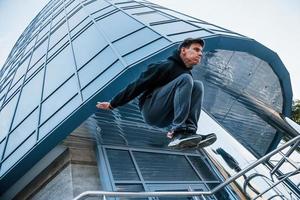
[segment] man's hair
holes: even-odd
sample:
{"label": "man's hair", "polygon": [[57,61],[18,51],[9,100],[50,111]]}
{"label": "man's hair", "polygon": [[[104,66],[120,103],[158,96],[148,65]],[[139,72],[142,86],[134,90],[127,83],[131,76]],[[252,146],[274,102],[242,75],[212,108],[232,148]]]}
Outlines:
{"label": "man's hair", "polygon": [[203,39],[199,38],[186,38],[186,39],[182,41],[178,47],[178,51],[181,51],[182,48],[189,48],[192,44],[196,43],[200,44],[203,48],[205,44]]}

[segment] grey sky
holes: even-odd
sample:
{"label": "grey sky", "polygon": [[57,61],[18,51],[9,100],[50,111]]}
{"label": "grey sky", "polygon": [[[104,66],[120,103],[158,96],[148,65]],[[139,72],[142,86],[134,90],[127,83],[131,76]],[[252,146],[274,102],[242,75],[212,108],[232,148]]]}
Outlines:
{"label": "grey sky", "polygon": [[[155,3],[173,9],[198,18],[242,34],[254,39],[278,53],[280,57],[290,73],[293,89],[294,99],[300,99],[300,35],[300,0],[266,0],[262,1],[258,0],[245,1],[235,0],[225,0],[227,1],[214,0],[149,0]],[[30,22],[49,0],[0,0],[0,66],[2,67],[11,49],[18,38]]]}

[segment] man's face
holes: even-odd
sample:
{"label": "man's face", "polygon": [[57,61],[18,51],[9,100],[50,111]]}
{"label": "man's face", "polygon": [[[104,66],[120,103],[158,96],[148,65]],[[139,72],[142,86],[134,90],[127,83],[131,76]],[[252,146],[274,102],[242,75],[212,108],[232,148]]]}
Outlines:
{"label": "man's face", "polygon": [[196,43],[192,43],[189,48],[186,48],[184,46],[181,50],[181,55],[184,62],[188,68],[190,68],[195,65],[199,63],[201,60],[202,56],[202,52],[203,48],[200,44]]}

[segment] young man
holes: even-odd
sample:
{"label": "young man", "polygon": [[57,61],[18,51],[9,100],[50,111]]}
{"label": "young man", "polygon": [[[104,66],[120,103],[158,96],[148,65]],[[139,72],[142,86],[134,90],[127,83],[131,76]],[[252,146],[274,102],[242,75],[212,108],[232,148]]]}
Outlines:
{"label": "young man", "polygon": [[168,127],[169,131],[166,136],[172,139],[168,146],[173,147],[191,147],[196,146],[200,143],[208,139],[203,135],[196,134],[198,120],[200,115],[204,89],[202,82],[192,79],[191,69],[201,61],[204,42],[201,38],[187,38],[181,43],[176,51],[165,61],[150,65],[147,70],[142,73],[139,78],[130,84],[109,102],[98,102],[96,106],[98,109],[110,110],[123,105],[140,95],[139,100],[139,106],[144,119],[147,124],[158,127]]}

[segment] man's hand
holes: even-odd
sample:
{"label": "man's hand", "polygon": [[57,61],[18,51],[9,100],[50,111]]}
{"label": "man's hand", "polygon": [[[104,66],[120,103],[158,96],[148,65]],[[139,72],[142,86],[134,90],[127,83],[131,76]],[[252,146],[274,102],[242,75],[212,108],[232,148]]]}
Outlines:
{"label": "man's hand", "polygon": [[108,110],[112,110],[112,108],[109,102],[97,102],[96,107],[99,109]]}

